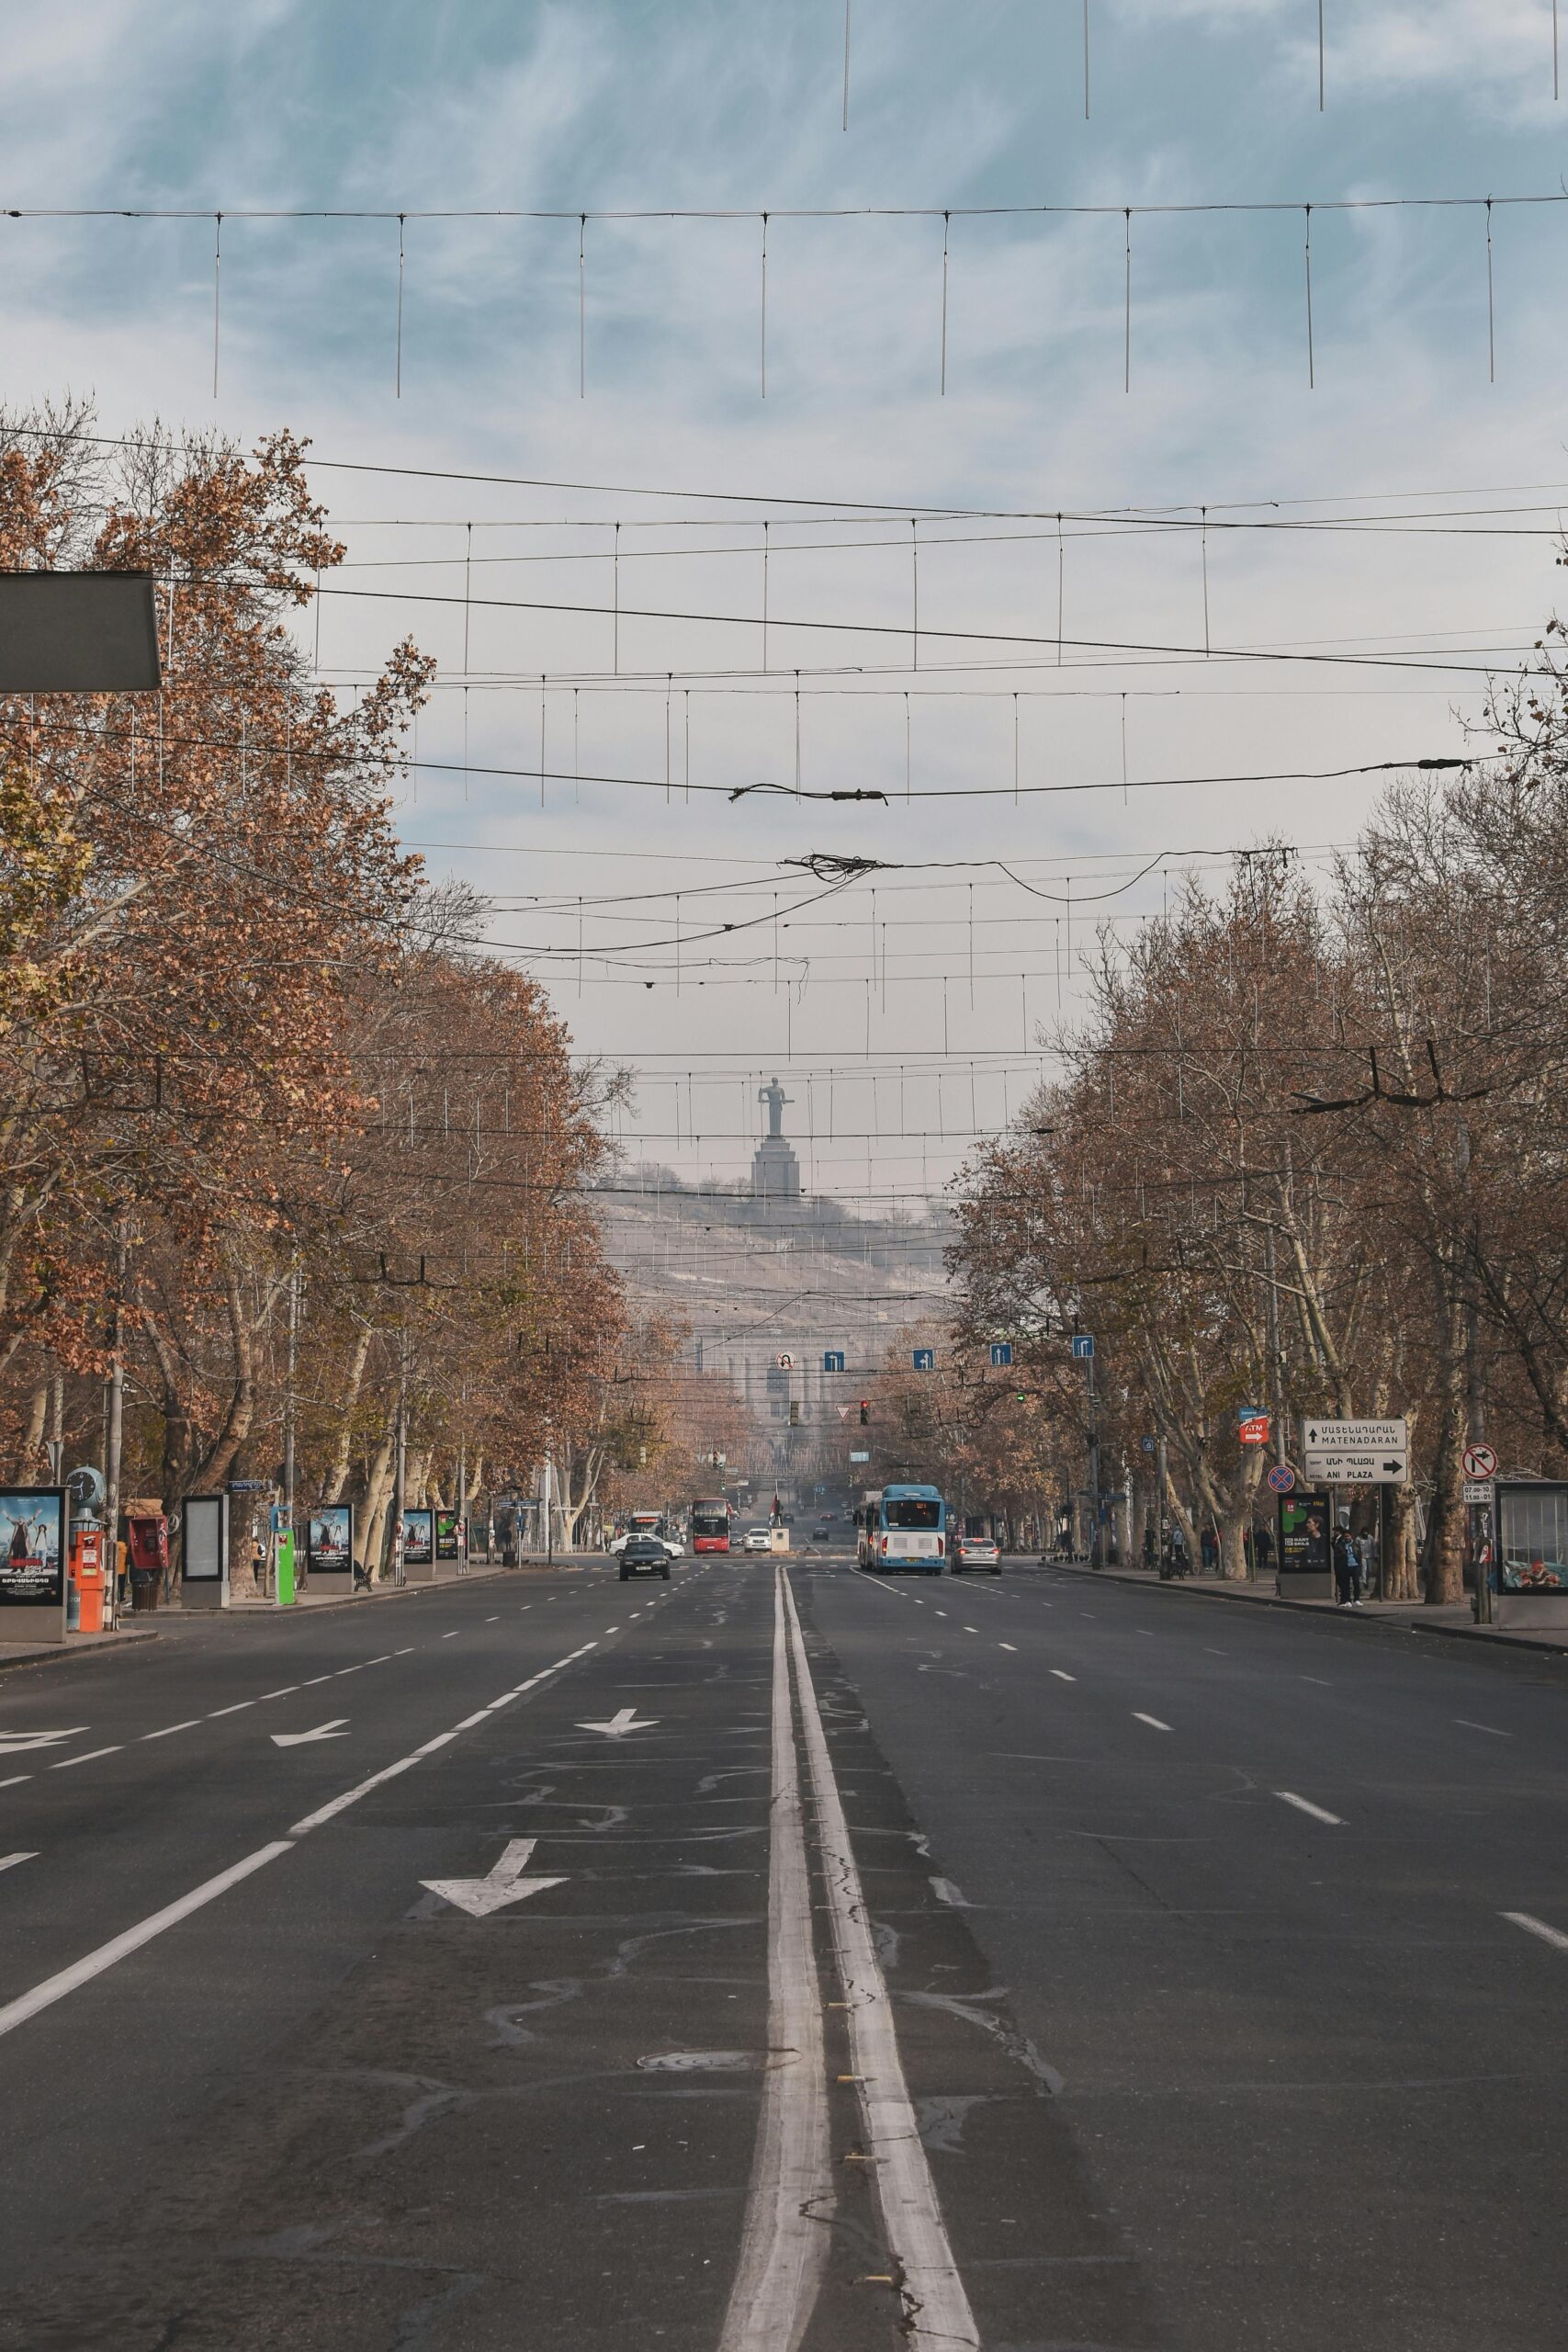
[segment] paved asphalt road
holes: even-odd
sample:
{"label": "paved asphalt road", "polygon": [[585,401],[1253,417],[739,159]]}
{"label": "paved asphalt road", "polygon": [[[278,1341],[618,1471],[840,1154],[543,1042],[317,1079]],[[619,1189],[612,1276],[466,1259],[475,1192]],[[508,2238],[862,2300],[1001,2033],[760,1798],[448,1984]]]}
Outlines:
{"label": "paved asphalt road", "polygon": [[990,2352],[1555,2347],[1568,2335],[1563,2083],[1568,2050],[1568,1665],[1035,1568],[962,1581],[866,1578],[847,1563],[732,1559],[626,1589],[604,1572],[492,1577],[381,1606],[186,1629],[157,1646],[0,1679],[0,2347],[5,2352],[504,2352],[655,2341],[682,2352],[986,2345]]}

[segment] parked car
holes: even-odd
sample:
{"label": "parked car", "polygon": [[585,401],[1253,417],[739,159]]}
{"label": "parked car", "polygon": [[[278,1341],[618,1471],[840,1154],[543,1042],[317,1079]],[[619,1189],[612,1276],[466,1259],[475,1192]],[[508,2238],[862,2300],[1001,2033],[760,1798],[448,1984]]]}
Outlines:
{"label": "parked car", "polygon": [[743,1539],[742,1550],[750,1553],[768,1553],[771,1549],[771,1531],[765,1526],[755,1526],[747,1530]]}
{"label": "parked car", "polygon": [[677,1539],[667,1535],[655,1539],[661,1543],[669,1558],[673,1559],[680,1559],[685,1556],[683,1544]]}
{"label": "parked car", "polygon": [[619,1579],[626,1581],[639,1574],[653,1575],[670,1580],[670,1555],[662,1540],[649,1535],[635,1534],[628,1537],[620,1554]]}
{"label": "parked car", "polygon": [[991,1538],[964,1535],[957,1538],[953,1544],[951,1566],[953,1574],[963,1573],[971,1568],[987,1568],[994,1575],[1000,1575],[1000,1559],[998,1545]]}

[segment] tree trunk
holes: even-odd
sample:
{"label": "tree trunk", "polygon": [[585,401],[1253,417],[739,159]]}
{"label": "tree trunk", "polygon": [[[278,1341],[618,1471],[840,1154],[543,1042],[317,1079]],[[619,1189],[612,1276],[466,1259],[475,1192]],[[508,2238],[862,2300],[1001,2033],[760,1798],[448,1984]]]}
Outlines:
{"label": "tree trunk", "polygon": [[1439,1408],[1433,1474],[1434,1488],[1427,1529],[1426,1601],[1429,1606],[1451,1603],[1463,1598],[1463,1555],[1464,1512],[1461,1498],[1461,1449],[1465,1421],[1465,1382],[1464,1313],[1456,1294],[1445,1301],[1442,1351],[1438,1374]]}
{"label": "tree trunk", "polygon": [[367,1326],[358,1331],[345,1385],[334,1457],[323,1487],[322,1500],[328,1503],[342,1502],[350,1470],[355,1412],[373,1337],[372,1329]]}
{"label": "tree trunk", "polygon": [[384,1518],[392,1483],[393,1432],[389,1426],[380,1441],[367,1473],[365,1494],[360,1508],[355,1514],[355,1566],[368,1571],[378,1557]]}

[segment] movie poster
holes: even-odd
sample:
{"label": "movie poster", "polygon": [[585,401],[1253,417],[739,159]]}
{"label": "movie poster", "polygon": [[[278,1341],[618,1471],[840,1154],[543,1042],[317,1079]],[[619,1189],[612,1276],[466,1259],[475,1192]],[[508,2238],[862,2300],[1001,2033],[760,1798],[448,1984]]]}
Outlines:
{"label": "movie poster", "polygon": [[14,1488],[0,1491],[0,1604],[62,1605],[64,1594],[64,1497],[59,1488]]}
{"label": "movie poster", "polygon": [[464,1555],[463,1522],[459,1513],[450,1510],[443,1510],[436,1512],[435,1555],[438,1561],[457,1561]]}
{"label": "movie poster", "polygon": [[308,1544],[310,1569],[326,1572],[346,1572],[351,1568],[353,1555],[353,1506],[348,1504],[316,1505],[310,1513]]}
{"label": "movie poster", "polygon": [[404,1556],[405,1565],[417,1566],[430,1565],[434,1558],[434,1513],[431,1508],[417,1507],[405,1510],[403,1514]]}

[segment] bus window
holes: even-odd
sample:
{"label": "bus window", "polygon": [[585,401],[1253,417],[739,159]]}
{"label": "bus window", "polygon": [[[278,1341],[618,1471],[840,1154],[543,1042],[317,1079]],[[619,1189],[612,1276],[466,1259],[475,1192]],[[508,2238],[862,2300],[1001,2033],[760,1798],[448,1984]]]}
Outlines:
{"label": "bus window", "polygon": [[888,1526],[903,1529],[937,1529],[942,1525],[942,1505],[939,1499],[905,1497],[888,1499],[885,1505],[884,1519]]}

